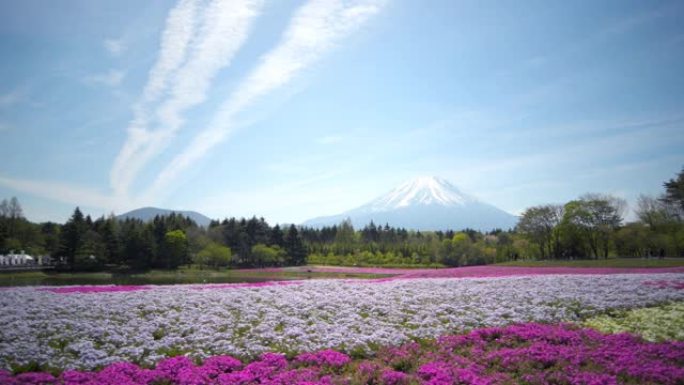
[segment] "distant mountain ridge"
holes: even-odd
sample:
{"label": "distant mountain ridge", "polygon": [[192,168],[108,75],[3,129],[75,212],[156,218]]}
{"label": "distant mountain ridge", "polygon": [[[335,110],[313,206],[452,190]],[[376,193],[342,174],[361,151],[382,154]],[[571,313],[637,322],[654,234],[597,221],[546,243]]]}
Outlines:
{"label": "distant mountain ridge", "polygon": [[336,215],[314,218],[302,223],[306,226],[319,227],[338,224],[349,217],[355,227],[364,226],[372,221],[380,225],[387,223],[391,226],[417,230],[444,230],[448,229],[457,230],[468,228],[485,231],[497,228],[506,229],[514,227],[517,222],[518,218],[492,205],[480,201],[474,197],[462,192],[455,186],[444,179],[437,177],[418,177],[403,184],[383,195],[357,208]]}
{"label": "distant mountain ridge", "polygon": [[117,216],[117,218],[123,220],[129,218],[138,219],[147,222],[153,220],[155,216],[167,216],[173,213],[180,214],[194,220],[198,225],[206,227],[210,225],[211,219],[203,214],[193,211],[174,210],[151,207],[144,207],[142,208],[136,209]]}

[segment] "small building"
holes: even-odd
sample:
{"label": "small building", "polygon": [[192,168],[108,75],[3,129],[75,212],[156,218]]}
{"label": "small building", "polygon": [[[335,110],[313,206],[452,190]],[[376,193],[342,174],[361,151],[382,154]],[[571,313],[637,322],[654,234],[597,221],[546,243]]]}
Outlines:
{"label": "small building", "polygon": [[12,249],[9,254],[4,255],[0,254],[0,266],[39,266],[46,265],[50,264],[50,256],[34,256],[27,254],[23,250],[19,253],[15,253]]}

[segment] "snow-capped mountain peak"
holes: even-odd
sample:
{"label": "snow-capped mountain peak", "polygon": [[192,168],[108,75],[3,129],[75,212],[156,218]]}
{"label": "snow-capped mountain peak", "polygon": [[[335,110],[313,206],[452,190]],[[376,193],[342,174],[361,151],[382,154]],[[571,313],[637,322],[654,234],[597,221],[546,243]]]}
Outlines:
{"label": "snow-capped mountain peak", "polygon": [[359,228],[372,222],[376,224],[387,224],[408,229],[433,231],[450,229],[457,230],[468,228],[483,230],[488,230],[497,228],[506,229],[514,227],[517,221],[517,217],[464,193],[444,179],[436,177],[419,177],[405,183],[362,206],[334,215],[310,219],[303,225],[316,227],[336,225],[347,219],[351,220],[354,226]]}
{"label": "snow-capped mountain peak", "polygon": [[367,205],[366,209],[374,212],[391,210],[399,208],[417,205],[433,205],[450,206],[463,205],[470,202],[476,202],[475,198],[463,193],[457,188],[445,180],[438,177],[430,176],[421,176],[406,182],[384,195],[374,200]]}

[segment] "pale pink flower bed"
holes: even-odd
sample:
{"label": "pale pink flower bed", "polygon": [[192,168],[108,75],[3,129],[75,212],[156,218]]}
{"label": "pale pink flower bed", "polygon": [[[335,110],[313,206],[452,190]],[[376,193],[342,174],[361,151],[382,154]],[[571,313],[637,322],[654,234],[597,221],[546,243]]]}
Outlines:
{"label": "pale pink flower bed", "polygon": [[387,274],[405,278],[437,278],[500,277],[524,275],[573,274],[603,275],[610,274],[642,274],[665,273],[684,273],[684,267],[658,268],[595,268],[573,267],[523,267],[487,265],[483,266],[473,266],[452,268],[418,269],[373,268],[359,267],[311,267],[301,268],[314,272],[376,274]]}

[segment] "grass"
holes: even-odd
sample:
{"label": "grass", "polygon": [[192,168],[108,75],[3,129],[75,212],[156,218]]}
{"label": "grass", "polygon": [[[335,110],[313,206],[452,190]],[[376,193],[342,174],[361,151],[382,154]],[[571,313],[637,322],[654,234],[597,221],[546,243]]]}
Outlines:
{"label": "grass", "polygon": [[599,268],[603,267],[616,268],[653,268],[680,267],[684,267],[684,258],[645,259],[639,258],[607,258],[609,259],[586,260],[555,260],[533,261],[513,261],[496,264],[499,266],[537,267],[584,267]]}

